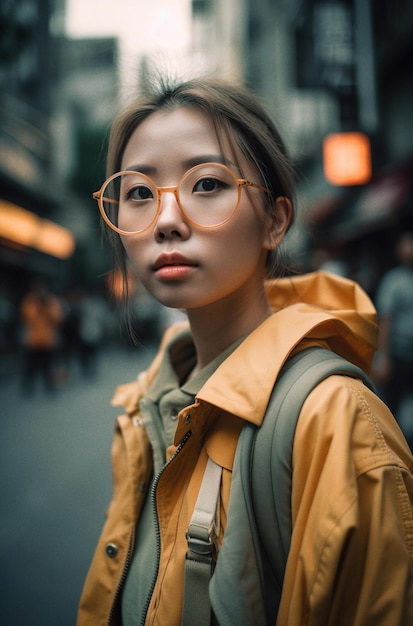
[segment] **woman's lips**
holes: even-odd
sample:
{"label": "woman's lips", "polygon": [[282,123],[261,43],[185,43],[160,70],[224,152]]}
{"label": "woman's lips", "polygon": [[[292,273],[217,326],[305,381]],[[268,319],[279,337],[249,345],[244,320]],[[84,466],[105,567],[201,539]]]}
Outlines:
{"label": "woman's lips", "polygon": [[154,265],[154,271],[158,277],[168,279],[181,279],[186,277],[195,270],[196,264],[192,262],[185,257],[177,253],[169,253],[171,254],[164,253],[158,257]]}
{"label": "woman's lips", "polygon": [[159,278],[168,279],[182,279],[187,277],[191,273],[195,270],[195,266],[187,265],[166,265],[156,270],[156,274]]}

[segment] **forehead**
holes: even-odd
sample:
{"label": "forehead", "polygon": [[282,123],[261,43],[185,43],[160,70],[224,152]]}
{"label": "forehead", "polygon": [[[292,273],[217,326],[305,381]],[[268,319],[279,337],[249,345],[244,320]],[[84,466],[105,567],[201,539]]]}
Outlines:
{"label": "forehead", "polygon": [[132,133],[126,145],[122,158],[122,169],[126,169],[130,165],[142,161],[163,161],[195,158],[199,155],[210,155],[214,157],[222,156],[238,163],[241,156],[236,147],[235,137],[229,137],[227,131],[214,125],[213,121],[207,113],[195,106],[180,106],[170,110],[161,110],[153,113],[138,125]]}
{"label": "forehead", "polygon": [[175,128],[183,129],[183,127],[191,129],[206,129],[210,131],[215,128],[211,116],[207,114],[204,110],[196,106],[190,105],[178,105],[171,108],[161,109],[152,113],[138,126],[136,130],[154,133],[157,129],[160,133],[165,132],[170,132]]}

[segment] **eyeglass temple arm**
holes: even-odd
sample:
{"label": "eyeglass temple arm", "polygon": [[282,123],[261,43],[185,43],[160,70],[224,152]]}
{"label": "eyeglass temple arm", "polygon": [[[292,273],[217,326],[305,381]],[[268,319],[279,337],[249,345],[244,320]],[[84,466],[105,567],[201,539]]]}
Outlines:
{"label": "eyeglass temple arm", "polygon": [[100,191],[99,191],[92,193],[92,197],[97,201],[101,200],[102,202],[104,201],[111,204],[119,204],[119,202],[115,200],[105,197],[100,195]]}
{"label": "eyeglass temple arm", "polygon": [[270,193],[272,192],[269,189],[264,187],[245,179],[238,179],[239,186],[242,187],[253,187],[265,192]]}

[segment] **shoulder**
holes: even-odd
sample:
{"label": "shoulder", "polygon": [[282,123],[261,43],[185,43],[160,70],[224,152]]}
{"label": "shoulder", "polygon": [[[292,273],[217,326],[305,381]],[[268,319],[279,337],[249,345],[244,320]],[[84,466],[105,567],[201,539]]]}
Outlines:
{"label": "shoulder", "polygon": [[376,467],[387,465],[398,465],[412,471],[412,457],[402,434],[392,414],[380,398],[360,381],[346,376],[334,375],[321,382],[309,395],[304,404],[298,421],[293,451],[295,456],[301,458],[311,455],[316,459],[319,454],[322,459],[332,455],[335,463],[350,464],[357,475]]}
{"label": "shoulder", "polygon": [[292,603],[293,591],[308,588],[308,605],[302,609],[312,615],[311,623],[326,623],[332,614],[343,616],[339,623],[354,623],[356,613],[360,613],[362,623],[367,623],[372,616],[371,598],[393,597],[396,601],[377,611],[377,623],[404,623],[409,601],[406,594],[412,597],[413,523],[412,505],[413,501],[412,457],[394,419],[384,404],[360,380],[334,375],[320,383],[307,397],[298,421],[293,450],[293,468],[291,501],[293,528],[291,547],[286,571],[284,608]]}
{"label": "shoulder", "polygon": [[378,397],[357,380],[341,376],[332,376],[318,385],[307,398],[298,422],[293,450],[292,507],[293,522],[299,535],[305,533],[311,542],[317,536],[323,551],[329,542],[328,537],[341,537],[344,547],[346,535],[355,531],[367,538],[374,525],[378,541],[383,539],[382,530],[375,523],[375,519],[386,525],[390,537],[398,537],[408,548],[413,560],[413,459],[406,442],[390,411]]}

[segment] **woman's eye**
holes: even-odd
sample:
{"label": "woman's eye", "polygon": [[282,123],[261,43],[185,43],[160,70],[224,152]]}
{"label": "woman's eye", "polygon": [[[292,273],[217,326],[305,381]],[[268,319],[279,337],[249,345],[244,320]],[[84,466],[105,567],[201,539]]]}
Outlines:
{"label": "woman's eye", "polygon": [[215,178],[209,177],[205,177],[197,182],[194,187],[194,192],[202,192],[206,193],[216,191],[224,187],[223,183]]}
{"label": "woman's eye", "polygon": [[153,194],[150,188],[143,185],[139,185],[132,188],[127,192],[127,198],[136,201],[141,201],[151,199],[153,199]]}

